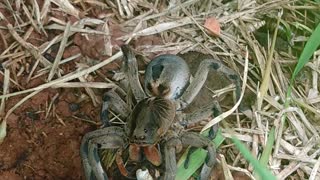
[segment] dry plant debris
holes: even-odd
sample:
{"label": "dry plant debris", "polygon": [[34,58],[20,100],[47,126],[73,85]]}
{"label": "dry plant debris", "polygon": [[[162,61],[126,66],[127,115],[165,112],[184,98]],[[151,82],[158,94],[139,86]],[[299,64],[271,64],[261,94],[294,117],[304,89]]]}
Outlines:
{"label": "dry plant debris", "polygon": [[[313,19],[306,16],[308,11],[319,10],[320,6],[312,1],[305,1],[305,6],[296,1],[286,0],[256,1],[248,0],[235,1],[187,0],[183,1],[175,0],[162,1],[132,0],[103,1],[99,0],[32,0],[24,1],[2,0],[0,4],[0,59],[1,63],[0,80],[2,86],[0,112],[0,178],[17,179],[84,179],[79,156],[79,143],[83,134],[99,126],[99,110],[101,94],[106,89],[118,88],[125,95],[120,70],[122,54],[118,46],[127,43],[131,43],[139,54],[145,57],[140,66],[142,70],[147,62],[156,55],[167,53],[175,54],[193,51],[204,53],[223,61],[243,75],[247,47],[249,52],[248,76],[244,97],[245,111],[236,113],[221,121],[224,137],[235,136],[245,143],[255,157],[259,158],[266,144],[268,133],[273,126],[276,131],[276,141],[268,161],[268,168],[280,179],[320,179],[320,147],[319,143],[320,121],[319,73],[320,53],[316,52],[312,60],[298,78],[292,93],[292,106],[284,108],[285,96],[293,66],[297,60],[296,54],[289,50],[292,42],[299,43],[307,41],[303,34],[293,38],[278,49],[276,43],[272,48],[271,41],[281,36],[264,36],[265,44],[257,40],[256,32],[271,23],[265,19],[271,17],[274,21],[280,12],[283,12],[281,19],[291,24],[312,23]],[[226,140],[219,150],[222,165],[226,177],[231,178],[243,177],[239,172],[245,173],[247,178],[253,178],[253,168],[242,156],[230,141]],[[205,21],[214,16],[220,27],[216,33],[219,37],[211,36],[206,29]],[[226,92],[230,92],[230,88],[219,91],[210,91],[210,97],[218,98]],[[118,115],[114,115],[113,122],[124,123]],[[226,103],[224,110],[231,109],[230,104]],[[229,127],[235,131],[223,131]],[[219,172],[211,177],[217,179]]]}

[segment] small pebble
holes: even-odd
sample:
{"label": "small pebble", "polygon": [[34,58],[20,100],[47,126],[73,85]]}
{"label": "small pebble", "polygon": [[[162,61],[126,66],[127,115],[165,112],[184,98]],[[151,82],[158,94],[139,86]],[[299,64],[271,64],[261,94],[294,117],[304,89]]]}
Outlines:
{"label": "small pebble", "polygon": [[137,180],[153,180],[153,179],[148,170],[149,169],[141,170],[143,169],[138,169],[136,172]]}
{"label": "small pebble", "polygon": [[69,110],[72,112],[78,111],[80,109],[80,105],[76,103],[70,103],[69,106]]}
{"label": "small pebble", "polygon": [[39,120],[40,118],[39,114],[38,114],[33,111],[29,111],[31,112],[26,112],[27,117],[28,117],[33,120]]}

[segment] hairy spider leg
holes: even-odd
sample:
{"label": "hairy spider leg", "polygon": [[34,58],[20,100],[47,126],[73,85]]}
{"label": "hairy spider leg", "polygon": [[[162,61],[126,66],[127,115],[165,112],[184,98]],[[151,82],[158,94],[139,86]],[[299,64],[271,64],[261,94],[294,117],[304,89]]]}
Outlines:
{"label": "hairy spider leg", "polygon": [[[201,135],[197,133],[191,132],[181,132],[183,133],[178,136],[180,137],[174,137],[172,138],[166,143],[164,151],[165,153],[165,160],[166,170],[165,174],[164,179],[168,180],[172,180],[175,179],[177,168],[176,160],[175,155],[178,150],[182,149],[178,146],[187,145],[198,148],[205,148],[208,152],[208,154],[206,160],[206,165],[211,168],[213,167],[216,161],[215,156],[216,158],[216,155],[214,147],[210,139]],[[206,177],[201,177],[201,179],[208,179],[209,174],[206,174]]]}
{"label": "hairy spider leg", "polygon": [[131,48],[127,45],[120,46],[123,53],[124,59],[123,57],[124,63],[124,70],[126,77],[129,82],[130,87],[135,98],[137,102],[138,102],[146,98],[146,94],[144,93],[143,89],[139,80],[138,67],[137,61],[135,56]]}
{"label": "hairy spider leg", "polygon": [[208,118],[209,116],[215,117],[221,114],[221,108],[218,102],[217,101],[213,101],[213,102],[203,107],[202,107],[191,113],[189,113],[183,114],[182,119],[181,121],[180,119],[180,124],[184,126],[191,125],[189,124],[194,124]]}
{"label": "hairy spider leg", "polygon": [[102,100],[103,100],[102,106],[100,114],[100,119],[102,123],[102,128],[109,127],[111,125],[109,121],[109,112],[108,114],[109,110],[109,106],[110,96],[109,96],[105,93],[103,96]]}
{"label": "hairy spider leg", "polygon": [[234,71],[220,62],[220,61],[212,59],[204,59],[200,64],[193,80],[187,88],[181,97],[177,99],[177,104],[178,110],[184,109],[186,107],[192,102],[201,89],[205,82],[207,78],[209,70],[215,70],[215,71],[223,73],[231,82],[235,84],[236,88],[235,93],[236,91],[236,99],[237,101],[240,97],[241,91],[241,81],[239,75]]}
{"label": "hairy spider leg", "polygon": [[105,149],[114,149],[123,147],[125,143],[124,138],[125,134],[122,128],[118,127],[106,127],[108,128],[99,129],[88,133],[84,135],[80,148],[80,153],[82,160],[83,165],[86,179],[108,180],[107,176],[103,169],[98,153],[98,148]]}
{"label": "hairy spider leg", "polygon": [[103,100],[102,105],[101,113],[100,114],[100,118],[102,122],[102,127],[109,127],[110,125],[109,119],[108,116],[109,108],[113,111],[117,113],[119,113],[122,118],[126,118],[129,114],[130,113],[130,109],[128,106],[114,90],[110,90],[104,94],[102,100]]}
{"label": "hairy spider leg", "polygon": [[[185,115],[183,119],[180,123],[184,126],[191,124],[193,124],[205,119],[211,116],[214,117],[216,117],[220,115],[221,113],[221,108],[218,102],[217,101],[213,101],[212,103],[191,113]],[[183,167],[187,169],[189,165],[190,157],[192,154],[197,148],[195,147],[190,147]],[[209,130],[208,137],[211,141],[212,140],[215,138],[217,130],[218,130],[218,124],[216,124]]]}
{"label": "hairy spider leg", "polygon": [[167,180],[174,180],[175,178],[177,169],[176,156],[177,149],[182,149],[177,147],[178,146],[182,146],[182,143],[180,139],[178,138],[170,138],[166,143],[164,147],[165,163],[165,168],[164,179]]}
{"label": "hairy spider leg", "polygon": [[[127,117],[129,113],[130,113],[129,108],[127,105],[121,98],[117,93],[112,90],[107,92],[103,95],[102,101],[103,100],[100,118],[102,122],[103,123],[102,128],[108,127],[112,124],[109,121],[109,108],[115,112],[120,114],[121,117]],[[118,149],[116,153],[114,155],[114,152],[109,150],[110,151],[106,151],[104,155],[107,156],[111,155],[112,156],[116,155],[115,156],[116,163],[118,168],[120,172],[123,176],[128,176],[128,172],[125,167],[124,163],[121,156],[122,154],[123,149],[121,148],[122,149]],[[97,156],[99,157],[98,153]]]}

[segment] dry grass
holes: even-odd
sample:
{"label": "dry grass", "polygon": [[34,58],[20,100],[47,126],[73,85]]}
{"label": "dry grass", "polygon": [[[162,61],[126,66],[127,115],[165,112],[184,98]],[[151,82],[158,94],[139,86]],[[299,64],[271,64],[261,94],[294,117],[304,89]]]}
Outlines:
{"label": "dry grass", "polygon": [[[320,150],[319,146],[320,118],[320,99],[318,90],[320,57],[319,52],[315,53],[313,61],[308,64],[304,74],[293,89],[291,107],[284,108],[285,96],[288,86],[292,68],[297,59],[296,55],[290,47],[284,51],[276,48],[275,41],[280,36],[270,34],[268,44],[260,44],[254,34],[260,27],[267,23],[264,17],[273,17],[276,25],[276,19],[288,21],[289,25],[296,24],[308,26],[312,20],[306,15],[308,11],[319,10],[320,6],[312,2],[306,1],[304,6],[294,1],[287,0],[257,1],[247,0],[230,2],[205,0],[170,1],[166,3],[159,1],[152,3],[145,0],[124,0],[120,1],[78,0],[69,1],[57,0],[45,0],[40,6],[36,0],[32,0],[26,4],[22,1],[15,1],[5,0],[0,3],[1,8],[9,10],[12,14],[11,20],[0,12],[0,19],[3,23],[0,27],[1,42],[5,49],[0,55],[2,65],[1,76],[4,76],[0,110],[3,128],[8,116],[21,104],[42,90],[48,88],[85,87],[94,105],[99,106],[92,88],[106,88],[115,87],[114,83],[94,82],[88,81],[88,74],[92,73],[122,56],[117,44],[111,43],[110,22],[117,22],[122,29],[126,33],[115,40],[127,43],[145,36],[155,36],[160,37],[162,42],[158,45],[148,44],[140,44],[134,48],[141,54],[147,57],[154,54],[199,51],[224,61],[243,76],[244,69],[248,67],[248,75],[244,88],[256,95],[257,99],[245,113],[237,113],[237,120],[231,124],[234,132],[227,131],[223,133],[226,137],[234,135],[246,144],[254,156],[259,157],[266,142],[268,133],[271,127],[276,127],[276,140],[272,154],[269,158],[268,167],[279,179],[292,179],[299,178],[320,179]],[[73,43],[72,37],[76,32],[84,35],[97,34],[104,38],[105,54],[111,56],[93,65],[81,63],[76,71],[65,74],[60,67],[78,57],[85,58],[79,53],[68,59],[63,59],[62,55],[66,47]],[[243,157],[237,152],[231,144],[224,144],[221,151],[226,158],[221,158],[221,163],[227,171],[242,171],[250,174],[253,170],[251,165],[243,161]],[[216,17],[219,21],[222,28],[222,33],[220,37],[211,37],[203,26],[206,17]],[[28,81],[41,76],[46,78],[47,82],[33,88],[25,89],[18,80],[19,75],[26,71],[30,69]],[[43,44],[36,46],[29,42],[29,37],[34,31],[45,36],[54,30],[60,33]],[[30,93],[13,107],[9,109],[5,109],[6,99],[15,96]],[[43,54],[57,42],[59,46],[59,50],[53,62],[49,61]],[[49,14],[53,10],[76,18],[73,22],[57,18]],[[99,16],[89,18],[85,16],[94,8],[101,10]],[[298,43],[305,40],[304,34],[300,34],[292,40]],[[206,127],[218,123],[221,119],[212,121]],[[247,67],[245,63],[247,48],[249,52]],[[98,30],[93,27],[103,24],[102,30]],[[11,91],[13,86],[18,87],[19,91]],[[31,67],[27,67],[27,60],[32,62]],[[72,80],[80,81],[76,83],[69,82]],[[6,41],[10,37],[14,41]]]}

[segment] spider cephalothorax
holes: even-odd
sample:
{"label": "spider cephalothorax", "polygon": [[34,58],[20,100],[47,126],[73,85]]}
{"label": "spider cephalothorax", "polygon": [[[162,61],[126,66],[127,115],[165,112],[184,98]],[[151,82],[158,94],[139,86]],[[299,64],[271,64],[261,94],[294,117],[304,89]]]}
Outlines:
{"label": "spider cephalothorax", "polygon": [[[123,46],[122,49],[124,56],[124,70],[132,92],[137,102],[132,111],[126,103],[122,100],[118,94],[113,91],[106,92],[102,109],[104,128],[95,131],[87,133],[83,138],[81,146],[81,154],[87,179],[107,179],[107,174],[103,169],[99,158],[98,149],[118,149],[116,160],[122,174],[126,176],[128,175],[124,164],[121,157],[123,150],[129,149],[129,160],[138,162],[145,158],[155,166],[158,166],[163,163],[165,171],[162,175],[165,180],[174,179],[176,174],[177,167],[175,154],[180,151],[183,145],[206,149],[208,153],[206,162],[204,168],[211,169],[215,162],[215,151],[210,137],[206,137],[194,132],[185,131],[183,128],[188,124],[198,122],[210,116],[220,114],[220,107],[216,101],[192,113],[182,113],[182,110],[191,103],[202,87],[207,77],[208,72],[210,69],[224,73],[226,77],[236,85],[236,97],[239,98],[240,86],[240,79],[236,73],[216,60],[210,59],[203,60],[200,64],[197,72],[192,82],[189,83],[190,74],[188,66],[182,58],[174,55],[162,55],[157,57],[150,62],[146,68],[144,84],[144,91],[139,81],[138,69],[136,60],[132,50],[127,46]],[[109,108],[118,113],[123,117],[126,117],[126,124],[124,127],[114,126],[110,126],[109,122],[105,115],[107,114]],[[203,179],[209,178],[209,171],[205,171],[201,175]],[[164,152],[164,159],[161,158],[161,152]],[[214,129],[211,129],[209,134],[213,134]]]}
{"label": "spider cephalothorax", "polygon": [[132,112],[129,117],[130,120],[128,120],[127,127],[128,132],[127,134],[129,138],[129,142],[141,145],[141,146],[146,145],[157,144],[160,140],[168,130],[173,122],[176,113],[175,108],[175,104],[171,100],[160,97],[150,97],[152,98],[147,98],[139,102],[134,108]]}

